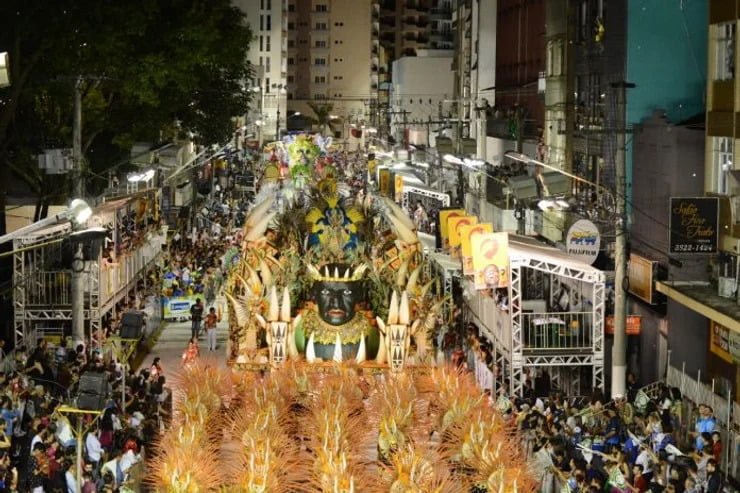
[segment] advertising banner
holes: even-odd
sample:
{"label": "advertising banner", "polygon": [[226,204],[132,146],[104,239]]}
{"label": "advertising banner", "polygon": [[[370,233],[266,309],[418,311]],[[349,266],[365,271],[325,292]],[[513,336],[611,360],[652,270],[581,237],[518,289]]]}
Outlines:
{"label": "advertising banner", "polygon": [[651,261],[637,254],[631,253],[628,266],[629,292],[646,302],[650,304],[654,304],[653,297],[654,292],[653,285],[654,266],[658,262]]}
{"label": "advertising banner", "polygon": [[566,252],[570,255],[578,259],[587,264],[593,264],[599,254],[600,246],[600,234],[597,227],[589,220],[582,219],[575,222],[569,229],[566,238]]}
{"label": "advertising banner", "polygon": [[163,297],[162,301],[163,315],[163,319],[175,319],[186,318],[190,316],[190,307],[195,304],[197,296],[187,296],[185,297]]}
{"label": "advertising banner", "polygon": [[473,275],[474,273],[472,251],[472,246],[471,242],[474,235],[489,233],[493,233],[493,228],[491,223],[478,223],[480,224],[466,225],[461,227],[461,251],[463,270],[463,275]]}
{"label": "advertising banner", "polygon": [[682,198],[670,197],[669,248],[671,253],[700,254],[717,253],[719,218],[719,199],[715,197]]}
{"label": "advertising banner", "polygon": [[458,256],[462,238],[462,227],[477,224],[478,220],[476,216],[457,216],[448,218],[448,230],[450,250],[450,254],[454,256]]}
{"label": "advertising banner", "polygon": [[403,176],[397,173],[394,177],[394,200],[399,203],[401,202],[403,195]]}
{"label": "advertising banner", "polygon": [[471,241],[472,245],[474,276],[474,283],[477,290],[508,287],[509,269],[508,233],[486,233],[474,235]]}
{"label": "advertising banner", "polygon": [[[636,315],[627,315],[626,320],[626,335],[639,335],[641,330],[641,317]],[[614,334],[615,327],[615,323],[614,316],[610,315],[605,318],[605,322],[604,329],[605,334]]]}
{"label": "advertising banner", "polygon": [[442,247],[444,250],[448,250],[449,248],[448,219],[451,217],[460,217],[465,216],[465,209],[446,209],[439,212],[439,228]]}
{"label": "advertising banner", "polygon": [[378,171],[379,187],[380,194],[390,198],[391,181],[390,183],[391,177],[390,170],[386,169],[382,169]]}

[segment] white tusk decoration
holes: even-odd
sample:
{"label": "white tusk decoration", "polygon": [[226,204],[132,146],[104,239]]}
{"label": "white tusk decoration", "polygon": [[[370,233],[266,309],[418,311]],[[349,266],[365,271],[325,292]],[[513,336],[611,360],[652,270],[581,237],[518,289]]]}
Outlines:
{"label": "white tusk decoration", "polygon": [[267,328],[267,322],[261,314],[255,314],[255,317],[262,328],[265,329]]}
{"label": "white tusk decoration", "polygon": [[282,303],[281,308],[280,321],[285,322],[290,322],[291,318],[291,303],[289,291],[287,287],[285,287],[283,292]]}
{"label": "white tusk decoration", "polygon": [[410,315],[408,295],[407,291],[403,291],[400,304],[399,314],[399,318],[398,323],[402,325],[408,325],[410,321]]}
{"label": "white tusk decoration", "polygon": [[313,363],[316,360],[314,342],[314,333],[312,332],[309,338],[306,349],[306,358],[309,363]]}
{"label": "white tusk decoration", "polygon": [[334,274],[334,279],[339,279],[340,277],[338,269],[338,267],[335,267]]}
{"label": "white tusk decoration", "polygon": [[420,265],[414,269],[409,277],[407,285],[406,290],[412,293],[415,291],[421,269],[421,265]]}
{"label": "white tusk decoration", "polygon": [[360,343],[358,351],[356,358],[356,362],[359,363],[365,361],[366,357],[365,336],[363,335],[365,334],[361,335]]}
{"label": "white tusk decoration", "polygon": [[263,238],[266,231],[269,223],[277,213],[271,212],[266,215],[247,232],[244,237],[244,241],[253,242]]}
{"label": "white tusk decoration", "polygon": [[342,347],[341,336],[337,332],[334,350],[333,359],[336,362],[341,362],[342,360]]}
{"label": "white tusk decoration", "polygon": [[254,207],[247,218],[245,222],[246,228],[250,228],[254,227],[256,223],[260,220],[269,209],[272,205],[274,200],[274,195],[266,199],[262,202],[254,206]]}
{"label": "white tusk decoration", "polygon": [[330,278],[331,276],[328,266],[325,266],[324,269],[325,274],[324,275],[325,278]]}
{"label": "white tusk decoration", "polygon": [[279,312],[279,308],[277,291],[275,285],[271,289],[268,316],[267,320],[271,322],[278,321],[280,313]]}
{"label": "white tusk decoration", "polygon": [[351,269],[349,266],[345,272],[344,277],[345,280],[349,280],[350,278],[350,273]]}
{"label": "white tusk decoration", "polygon": [[398,300],[397,293],[394,289],[391,299],[389,308],[388,319],[388,324],[393,325],[398,323]]}

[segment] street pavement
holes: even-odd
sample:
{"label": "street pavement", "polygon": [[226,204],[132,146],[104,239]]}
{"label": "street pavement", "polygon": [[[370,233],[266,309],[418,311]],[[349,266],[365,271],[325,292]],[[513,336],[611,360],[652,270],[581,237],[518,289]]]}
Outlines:
{"label": "street pavement", "polygon": [[[191,336],[191,321],[183,322],[166,322],[155,345],[141,364],[140,368],[147,368],[151,366],[153,360],[157,357],[161,358],[160,362],[169,387],[174,383],[173,378],[182,368],[182,357]],[[217,365],[222,368],[226,368],[228,331],[228,318],[224,316],[217,326],[217,347],[216,351],[209,352],[207,346],[207,340],[204,330],[199,342],[201,361],[213,365]],[[224,299],[218,297],[213,306],[226,306]],[[207,306],[206,311],[211,307]]]}

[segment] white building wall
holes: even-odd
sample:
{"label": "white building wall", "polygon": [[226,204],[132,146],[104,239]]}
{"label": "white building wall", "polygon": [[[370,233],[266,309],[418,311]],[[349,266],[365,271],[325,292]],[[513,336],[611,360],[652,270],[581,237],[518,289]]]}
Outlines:
{"label": "white building wall", "polygon": [[[401,112],[408,112],[405,116],[408,128],[426,132],[428,126],[423,123],[429,120],[440,120],[440,108],[447,108],[454,92],[454,73],[452,69],[453,56],[450,50],[420,50],[419,56],[413,57],[403,57],[393,62],[392,72],[393,76],[391,90],[391,107],[393,114],[391,129],[392,134],[399,141],[403,139],[403,128],[404,116]],[[431,128],[437,128],[440,124],[435,124]]]}
{"label": "white building wall", "polygon": [[286,87],[287,60],[286,56],[287,46],[287,16],[283,9],[283,0],[233,0],[234,5],[245,13],[253,36],[248,55],[248,60],[255,68],[255,79],[253,87],[257,88],[248,120],[247,125],[251,125],[259,118],[264,124],[262,128],[264,139],[274,138],[278,114],[284,119],[286,112],[286,95],[279,87]]}

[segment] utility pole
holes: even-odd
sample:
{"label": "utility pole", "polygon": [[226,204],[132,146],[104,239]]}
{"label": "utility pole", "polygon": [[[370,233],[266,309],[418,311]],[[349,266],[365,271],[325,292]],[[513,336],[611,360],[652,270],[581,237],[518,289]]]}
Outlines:
{"label": "utility pole", "polygon": [[627,275],[626,202],[626,163],[625,159],[626,89],[636,87],[631,83],[623,81],[611,84],[616,93],[616,117],[617,121],[615,166],[616,192],[615,196],[616,204],[615,276],[614,337],[612,351],[611,394],[612,398],[616,395],[626,395],[626,314],[627,304],[624,281]]}
{"label": "utility pole", "polygon": [[[86,343],[85,331],[84,300],[85,295],[84,280],[85,263],[81,244],[76,246],[75,254],[73,259],[71,277],[71,311],[72,333],[76,343]],[[73,162],[74,166],[73,181],[73,198],[85,199],[85,179],[83,171],[83,163],[81,142],[82,126],[82,77],[78,76],[74,83],[73,126]]]}

